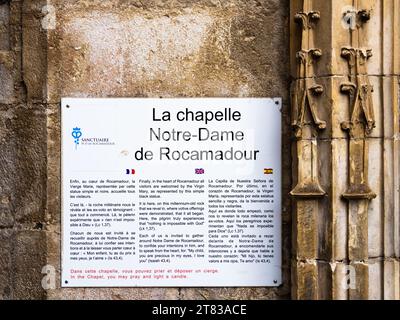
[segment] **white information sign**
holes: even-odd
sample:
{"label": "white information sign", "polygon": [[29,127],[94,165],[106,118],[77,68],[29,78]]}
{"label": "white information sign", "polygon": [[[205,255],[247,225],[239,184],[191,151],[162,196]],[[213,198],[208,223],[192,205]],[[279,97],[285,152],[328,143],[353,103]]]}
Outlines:
{"label": "white information sign", "polygon": [[203,287],[280,286],[281,279],[281,99],[254,98],[134,99],[86,99],[64,98],[62,102],[62,286],[67,287]]}

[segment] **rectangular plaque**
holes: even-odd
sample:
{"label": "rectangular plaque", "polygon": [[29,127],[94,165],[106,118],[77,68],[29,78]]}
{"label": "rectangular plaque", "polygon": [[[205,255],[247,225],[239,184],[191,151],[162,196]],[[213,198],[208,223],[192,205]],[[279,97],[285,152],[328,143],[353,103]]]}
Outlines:
{"label": "rectangular plaque", "polygon": [[62,102],[62,287],[204,287],[279,286],[281,280],[281,99],[254,98],[134,99],[86,99],[64,98]]}

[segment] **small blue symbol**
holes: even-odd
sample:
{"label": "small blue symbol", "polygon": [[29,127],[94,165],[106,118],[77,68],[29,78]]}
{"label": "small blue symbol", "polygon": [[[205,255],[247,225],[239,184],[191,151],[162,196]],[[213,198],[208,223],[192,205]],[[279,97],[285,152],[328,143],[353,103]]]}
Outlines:
{"label": "small blue symbol", "polygon": [[79,140],[82,136],[82,133],[80,128],[76,127],[77,128],[73,128],[72,135],[72,137],[74,138],[75,146],[75,150],[79,144]]}

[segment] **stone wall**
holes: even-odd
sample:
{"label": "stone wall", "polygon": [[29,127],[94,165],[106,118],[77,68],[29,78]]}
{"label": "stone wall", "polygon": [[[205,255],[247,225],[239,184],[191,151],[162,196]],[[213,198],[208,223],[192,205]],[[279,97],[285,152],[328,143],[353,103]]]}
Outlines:
{"label": "stone wall", "polygon": [[[0,0],[0,299],[20,298],[53,299],[231,299],[400,299],[400,47],[400,0],[146,0]],[[60,289],[61,244],[60,205],[60,101],[61,97],[283,97],[283,242],[283,285],[278,288],[156,288]],[[41,284],[45,265],[55,268],[57,288],[44,291]]]}
{"label": "stone wall", "polygon": [[[0,298],[95,299],[271,299],[290,298],[290,270],[291,212],[289,194],[291,185],[289,129],[289,0],[177,0],[173,1],[99,0],[29,0],[0,1],[0,147],[1,151],[0,174]],[[60,97],[283,97],[283,139],[284,143],[283,184],[283,265],[284,285],[278,288],[188,288],[60,289],[60,155]],[[47,264],[56,267],[56,289],[44,291],[41,287],[41,268]]]}

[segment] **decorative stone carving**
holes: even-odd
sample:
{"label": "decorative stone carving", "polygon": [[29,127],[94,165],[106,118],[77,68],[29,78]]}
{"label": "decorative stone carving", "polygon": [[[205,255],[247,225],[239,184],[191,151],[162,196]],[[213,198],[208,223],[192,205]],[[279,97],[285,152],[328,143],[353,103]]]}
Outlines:
{"label": "decorative stone carving", "polygon": [[355,270],[356,276],[359,280],[355,288],[349,291],[349,299],[367,299],[369,295],[369,268],[363,264],[369,261],[369,203],[376,195],[369,186],[368,175],[369,136],[375,127],[372,96],[373,88],[370,83],[367,65],[368,61],[372,56],[372,50],[362,47],[364,39],[360,36],[364,31],[363,26],[370,18],[370,13],[366,10],[357,10],[358,1],[354,1],[355,18],[356,22],[355,27],[349,29],[350,37],[350,45],[341,48],[341,57],[347,61],[348,67],[348,80],[340,85],[341,92],[349,96],[349,120],[341,124],[341,129],[349,133],[348,152],[348,188],[341,196],[349,201],[348,210],[348,257]]}
{"label": "decorative stone carving", "polygon": [[317,23],[320,18],[320,12],[316,11],[311,11],[307,12],[300,12],[296,14],[294,18],[297,23],[301,23],[303,27],[304,30],[313,28],[313,26]]}
{"label": "decorative stone carving", "polygon": [[[372,199],[377,196],[370,188],[368,184],[368,142],[367,138],[375,127],[375,121],[373,109],[372,96],[373,88],[370,84],[368,76],[367,63],[368,59],[372,56],[372,50],[363,48],[343,47],[341,52],[341,56],[348,61],[349,71],[349,81],[341,84],[341,92],[349,95],[350,109],[350,120],[341,124],[342,129],[348,132],[350,137],[349,148],[349,186],[343,197],[347,199]],[[366,10],[359,10],[360,20],[366,21],[370,18]]]}
{"label": "decorative stone carving", "polygon": [[[318,136],[319,178],[328,195],[322,198],[297,198],[294,204],[293,221],[294,229],[293,240],[292,291],[294,299],[399,299],[400,255],[400,198],[399,191],[400,155],[399,87],[400,61],[400,0],[341,0],[319,1],[290,0],[292,16],[299,12],[319,11],[321,18],[313,21],[305,29],[303,21],[309,22],[308,15],[299,15],[297,21],[303,23],[302,29],[293,21],[291,25],[291,54],[295,59],[301,39],[304,43],[300,49],[320,48],[324,54],[320,59],[311,60],[307,74],[298,72],[300,59],[292,60],[291,76],[296,79],[292,92],[300,92],[306,77],[310,84],[323,84],[324,96],[310,94],[307,98],[314,101],[314,113],[327,122],[327,132],[320,132],[307,103],[308,124],[293,117],[298,139],[304,139],[306,129]],[[294,152],[294,180],[301,176],[300,170],[306,170],[311,159],[309,149]],[[308,36],[312,41],[308,47],[304,45]],[[293,149],[298,148],[299,142],[293,140]],[[296,161],[298,153],[305,158]],[[307,1],[309,8],[303,8]]]}
{"label": "decorative stone carving", "polygon": [[304,0],[303,5],[303,11],[295,14],[295,21],[302,25],[302,48],[297,54],[297,80],[293,86],[292,95],[292,126],[294,129],[297,140],[298,174],[298,182],[295,188],[291,192],[292,196],[303,198],[312,198],[324,196],[326,193],[321,186],[319,182],[318,171],[318,148],[317,143],[318,131],[326,128],[326,122],[320,119],[318,115],[318,97],[322,94],[324,90],[322,86],[316,83],[315,76],[314,65],[322,55],[322,51],[318,48],[314,48],[313,33],[313,29],[320,18],[320,13],[316,11],[310,10],[310,0]]}
{"label": "decorative stone carving", "polygon": [[364,10],[357,10],[352,7],[351,9],[346,10],[343,14],[343,18],[348,27],[353,30],[360,27],[365,23],[370,20],[371,14],[372,13],[368,10],[362,9]]}

